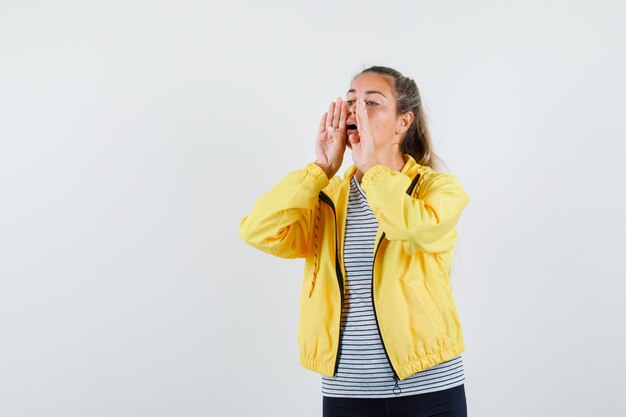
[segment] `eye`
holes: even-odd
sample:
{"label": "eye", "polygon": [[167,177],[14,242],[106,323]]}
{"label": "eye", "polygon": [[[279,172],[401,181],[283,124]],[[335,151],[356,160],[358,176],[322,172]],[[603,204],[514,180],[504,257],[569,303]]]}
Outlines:
{"label": "eye", "polygon": [[[367,105],[376,106],[378,105],[378,103],[371,101],[366,101],[366,103]],[[349,105],[347,106],[352,106],[355,101],[353,100],[346,100],[346,103]]]}

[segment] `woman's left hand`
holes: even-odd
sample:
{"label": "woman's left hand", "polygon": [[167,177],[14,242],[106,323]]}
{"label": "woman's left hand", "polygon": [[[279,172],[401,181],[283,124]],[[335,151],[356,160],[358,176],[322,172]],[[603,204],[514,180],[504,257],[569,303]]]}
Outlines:
{"label": "woman's left hand", "polygon": [[352,134],[348,138],[351,144],[352,158],[358,169],[364,174],[370,168],[378,163],[376,156],[373,133],[371,125],[366,108],[365,102],[362,98],[356,101],[356,116],[358,135]]}

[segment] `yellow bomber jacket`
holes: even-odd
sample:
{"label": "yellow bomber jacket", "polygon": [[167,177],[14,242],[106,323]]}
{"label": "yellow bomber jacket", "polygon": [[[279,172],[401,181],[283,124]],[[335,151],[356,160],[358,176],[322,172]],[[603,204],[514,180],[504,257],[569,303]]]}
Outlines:
{"label": "yellow bomber jacket", "polygon": [[[451,359],[464,351],[463,335],[449,280],[453,253],[457,239],[456,224],[470,199],[454,175],[418,164],[410,154],[403,154],[405,164],[399,173],[382,164],[371,167],[363,176],[361,186],[379,225],[376,237],[372,273],[372,301],[381,339],[396,380],[402,380],[415,373]],[[351,177],[356,173],[356,164],[347,168],[342,179],[335,175],[330,180],[319,166],[312,162],[303,169],[290,172],[268,191],[257,199],[250,213],[240,220],[239,231],[241,238],[250,245],[264,252],[283,258],[305,258],[299,304],[298,344],[300,351],[299,363],[306,369],[328,376],[336,376],[346,272],[343,261],[343,245]]]}

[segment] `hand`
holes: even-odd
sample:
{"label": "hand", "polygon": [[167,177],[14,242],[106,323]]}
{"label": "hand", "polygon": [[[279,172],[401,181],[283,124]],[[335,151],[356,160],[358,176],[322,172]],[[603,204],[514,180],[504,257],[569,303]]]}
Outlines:
{"label": "hand", "polygon": [[316,162],[324,171],[329,179],[338,171],[342,164],[347,141],[346,134],[346,128],[348,109],[348,104],[339,97],[336,101],[330,103],[329,110],[322,115],[317,135],[315,148],[316,150]]}
{"label": "hand", "polygon": [[378,163],[375,150],[375,144],[371,125],[363,98],[356,101],[356,117],[358,134],[351,134],[349,140],[352,152],[352,157],[354,162],[357,167],[363,174],[370,168]]}

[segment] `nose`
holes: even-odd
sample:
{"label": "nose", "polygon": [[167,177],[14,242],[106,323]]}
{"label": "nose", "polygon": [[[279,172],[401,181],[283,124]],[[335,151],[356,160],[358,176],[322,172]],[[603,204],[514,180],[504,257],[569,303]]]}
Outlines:
{"label": "nose", "polygon": [[352,100],[354,100],[353,104],[348,107],[350,115],[351,114],[355,114],[356,112],[356,106],[359,101],[364,101],[364,99],[362,98],[355,98]]}

